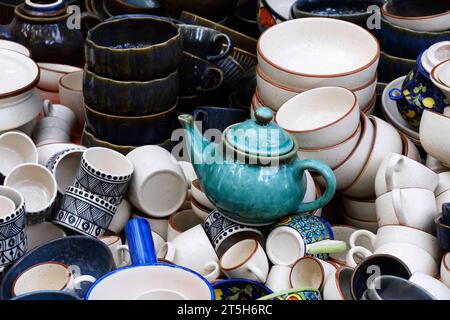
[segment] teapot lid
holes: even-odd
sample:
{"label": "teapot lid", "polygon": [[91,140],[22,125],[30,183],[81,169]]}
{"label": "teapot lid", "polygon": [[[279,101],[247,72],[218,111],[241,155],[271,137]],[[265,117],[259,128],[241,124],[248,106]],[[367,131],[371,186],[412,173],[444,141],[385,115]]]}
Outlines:
{"label": "teapot lid", "polygon": [[273,111],[267,107],[260,107],[255,112],[255,120],[250,119],[238,124],[234,125],[228,129],[225,136],[227,143],[236,149],[247,154],[270,157],[275,156],[280,156],[289,153],[294,147],[294,141],[290,134],[285,131],[273,121]]}

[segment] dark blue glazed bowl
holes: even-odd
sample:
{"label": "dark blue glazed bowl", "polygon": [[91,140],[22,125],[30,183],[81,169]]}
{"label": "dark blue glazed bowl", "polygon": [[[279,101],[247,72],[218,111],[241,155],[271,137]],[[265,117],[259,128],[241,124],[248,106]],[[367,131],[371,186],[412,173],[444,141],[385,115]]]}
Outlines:
{"label": "dark blue glazed bowl", "polygon": [[449,102],[443,92],[432,83],[430,76],[423,67],[421,61],[423,53],[418,56],[414,69],[410,71],[403,83],[401,88],[394,88],[388,93],[391,99],[397,102],[397,106],[401,115],[405,121],[409,122],[413,126],[417,128],[420,126],[420,121],[424,110],[428,110],[443,114],[443,111]]}
{"label": "dark blue glazed bowl", "polygon": [[267,287],[257,282],[245,279],[236,278],[234,279],[230,279],[217,282],[213,286],[216,297],[216,300],[227,300],[231,301],[248,300],[256,300],[265,296],[269,295],[273,293],[273,291]]}
{"label": "dark blue glazed bowl", "polygon": [[406,279],[394,276],[386,275],[377,277],[373,282],[373,285],[369,286],[369,289],[365,292],[363,296],[363,300],[435,300],[435,298],[429,294],[426,290],[412,282]]}
{"label": "dark blue glazed bowl", "polygon": [[70,300],[81,300],[79,297],[73,294],[67,292],[59,291],[36,291],[38,292],[34,292],[17,296],[14,297],[9,300],[44,300],[48,301],[53,300],[57,301]]}
{"label": "dark blue glazed bowl", "polygon": [[226,108],[216,107],[199,107],[194,110],[193,114],[194,120],[199,122],[198,125],[199,125],[201,121],[201,128],[203,132],[210,129],[216,129],[222,132],[231,125],[242,122],[248,119],[249,113],[243,110],[239,109]]}
{"label": "dark blue glazed bowl", "polygon": [[441,248],[446,252],[450,252],[450,226],[448,226],[444,223],[442,215],[441,215],[436,218],[435,223],[436,221],[436,231],[439,243]]}
{"label": "dark blue glazed bowl", "polygon": [[[102,242],[94,238],[83,236],[70,236],[65,238],[54,240],[29,252],[14,264],[7,272],[1,284],[0,291],[0,298],[4,300],[12,298],[12,287],[15,280],[23,271],[36,264],[51,261],[55,261],[63,263],[69,266],[78,266],[82,275],[90,275],[98,279],[105,274],[115,269],[115,263],[108,247]],[[79,298],[83,298],[91,285],[90,283],[83,283],[80,290],[75,291]]]}
{"label": "dark blue glazed bowl", "polygon": [[415,66],[415,60],[411,59],[407,59],[390,55],[384,52],[381,52],[380,57],[380,62],[378,67],[378,71],[379,81],[382,82],[389,83],[400,77],[402,77],[409,73]]}

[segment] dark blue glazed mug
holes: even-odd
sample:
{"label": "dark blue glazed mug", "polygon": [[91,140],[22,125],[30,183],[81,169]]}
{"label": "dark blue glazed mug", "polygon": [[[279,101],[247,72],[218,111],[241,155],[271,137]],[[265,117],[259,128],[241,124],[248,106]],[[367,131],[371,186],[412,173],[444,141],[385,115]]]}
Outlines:
{"label": "dark blue glazed mug", "polygon": [[150,226],[147,220],[142,218],[136,218],[129,221],[125,228],[132,265],[111,272],[98,279],[91,287],[86,295],[86,300],[214,300],[215,296],[213,288],[206,279],[197,273],[191,270],[180,266],[163,263],[158,263]]}
{"label": "dark blue glazed mug", "polygon": [[410,71],[403,83],[401,88],[394,88],[389,93],[389,97],[393,100],[397,102],[398,109],[402,117],[413,126],[417,128],[419,127],[423,111],[428,110],[443,114],[444,109],[449,103],[443,92],[432,83],[429,73],[424,68],[421,62],[422,52],[417,59],[414,69]]}

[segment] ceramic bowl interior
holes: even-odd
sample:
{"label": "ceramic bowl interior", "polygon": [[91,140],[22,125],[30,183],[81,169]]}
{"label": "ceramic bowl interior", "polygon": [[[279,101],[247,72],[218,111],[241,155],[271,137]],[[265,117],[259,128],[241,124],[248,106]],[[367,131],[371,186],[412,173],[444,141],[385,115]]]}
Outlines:
{"label": "ceramic bowl interior", "polygon": [[306,132],[316,130],[335,123],[349,114],[357,102],[356,96],[350,91],[344,88],[332,87],[325,87],[305,92],[300,95],[296,96],[284,104],[277,113],[276,118],[277,122],[283,129],[294,132]]}
{"label": "ceramic bowl interior", "polygon": [[[79,267],[82,274],[86,275],[90,275],[98,279],[105,274],[115,269],[115,264],[111,253],[108,247],[100,241],[96,239],[84,236],[72,236],[52,241],[35,249],[30,251],[9,269],[2,282],[0,295],[4,299],[8,299],[12,297],[12,287],[15,280],[22,272],[30,267],[39,263],[51,261],[60,262],[69,266],[74,265]],[[91,284],[89,283],[81,283],[81,290],[77,290],[76,293],[80,298],[84,296]]]}
{"label": "ceramic bowl interior", "polygon": [[45,209],[54,202],[57,194],[57,188],[55,179],[48,169],[42,166],[34,164],[23,164],[14,168],[8,175],[5,180],[5,185],[14,188],[22,193],[26,200],[26,212],[37,212]]}
{"label": "ceramic bowl interior", "polygon": [[172,228],[181,233],[203,222],[203,220],[198,217],[192,210],[183,210],[171,215],[168,222]]}
{"label": "ceramic bowl interior", "polygon": [[433,5],[431,5],[426,2],[422,0],[410,0],[406,1],[398,0],[391,0],[386,2],[384,9],[388,13],[400,17],[423,17],[437,15],[449,11],[450,6],[447,0],[437,0],[433,1]]}
{"label": "ceramic bowl interior", "polygon": [[0,153],[2,158],[2,162],[0,171],[5,175],[11,171],[14,167],[22,163],[37,163],[38,159],[37,151],[31,139],[25,135],[20,133],[10,132],[0,136]]}
{"label": "ceramic bowl interior", "polygon": [[127,158],[120,154],[112,150],[105,148],[97,147],[99,148],[90,148],[85,151],[83,156],[85,161],[91,166],[95,169],[101,172],[114,176],[128,176],[132,174],[133,170],[133,165]]}
{"label": "ceramic bowl interior", "polygon": [[60,85],[66,89],[68,90],[80,92],[83,90],[83,71],[77,71],[68,74],[64,76],[60,79]]}
{"label": "ceramic bowl interior", "polygon": [[[98,46],[119,50],[136,49],[141,49],[164,43],[178,34],[178,28],[174,25],[163,20],[151,19],[123,19],[119,20],[111,20],[92,29],[88,38]],[[146,32],[129,32],[129,30],[146,30]]]}
{"label": "ceramic bowl interior", "polygon": [[209,284],[204,279],[194,272],[184,268],[166,264],[160,264],[158,265],[148,265],[134,266],[120,269],[105,276],[97,281],[91,288],[86,296],[86,300],[209,300],[214,299],[214,292]]}
{"label": "ceramic bowl interior", "polygon": [[[379,45],[376,39],[363,28],[347,22],[335,19],[319,18],[307,18],[289,21],[272,27],[260,37],[258,44],[258,51],[263,59],[278,69],[291,73],[313,76],[321,76],[345,74],[358,71],[373,63],[379,57]],[[289,44],[288,50],[278,50],[285,46]]]}

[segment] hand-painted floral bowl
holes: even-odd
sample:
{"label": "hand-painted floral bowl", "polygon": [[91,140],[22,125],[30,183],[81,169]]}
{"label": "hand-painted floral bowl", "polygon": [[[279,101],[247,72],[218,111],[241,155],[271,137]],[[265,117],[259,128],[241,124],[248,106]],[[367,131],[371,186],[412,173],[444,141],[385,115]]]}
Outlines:
{"label": "hand-painted floral bowl", "polygon": [[322,300],[321,294],[318,290],[311,288],[293,288],[295,289],[290,289],[274,293],[263,297],[258,300],[291,300],[295,301],[308,300]]}

